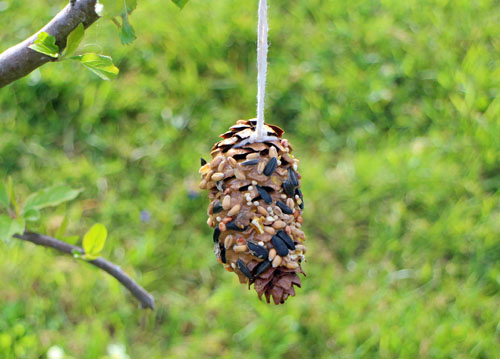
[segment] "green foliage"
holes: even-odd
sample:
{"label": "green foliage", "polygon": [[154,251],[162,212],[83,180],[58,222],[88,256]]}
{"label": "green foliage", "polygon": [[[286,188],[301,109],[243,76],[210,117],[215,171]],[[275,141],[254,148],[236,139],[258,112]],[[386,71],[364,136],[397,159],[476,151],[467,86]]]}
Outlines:
{"label": "green foliage", "polygon": [[0,184],[0,204],[2,204],[6,207],[9,207],[10,202],[6,187],[5,186],[1,181]]}
{"label": "green foliage", "polygon": [[55,44],[56,40],[55,37],[45,32],[40,32],[37,37],[33,44],[29,45],[29,48],[33,50],[51,57],[55,58],[59,57],[59,47]]}
{"label": "green foliage", "polygon": [[189,0],[172,0],[174,3],[175,4],[181,9],[186,5]]}
{"label": "green foliage", "polygon": [[66,47],[64,51],[62,56],[69,56],[73,54],[76,50],[81,42],[84,36],[85,30],[82,22],[68,35]]}
{"label": "green foliage", "polygon": [[[142,0],[130,19],[140,36],[129,46],[120,46],[112,22],[101,20],[87,30],[80,50],[110,54],[122,72],[114,81],[104,81],[77,69],[71,60],[45,66],[0,92],[0,178],[12,175],[19,200],[54,182],[87,189],[69,205],[44,209],[40,221],[28,223],[29,229],[56,236],[67,215],[65,236],[84,233],[95,223],[104,223],[114,233],[100,254],[118,264],[155,295],[158,309],[154,314],[138,310],[136,301],[112,278],[81,262],[35,246],[11,244],[0,249],[0,357],[23,359],[45,358],[50,347],[60,346],[68,356],[80,359],[103,359],[110,344],[123,343],[130,358],[271,358],[348,358],[497,359],[499,351],[500,293],[500,140],[499,58],[500,5],[492,1],[385,0],[327,1],[321,0],[269,1],[270,38],[266,120],[284,128],[300,160],[305,207],[303,230],[308,234],[304,286],[284,306],[267,306],[216,262],[206,217],[207,195],[197,187],[200,156],[207,158],[218,136],[238,119],[255,117],[256,73],[255,57],[257,1],[192,0],[180,13],[172,3]],[[51,1],[10,1],[1,15],[0,47],[7,48],[17,41],[13,36],[38,30],[47,20]]]}
{"label": "green foliage", "polygon": [[107,230],[105,226],[99,223],[92,226],[90,230],[86,233],[83,239],[83,247],[85,254],[84,258],[87,260],[93,260],[97,258],[100,254],[105,244],[107,236]]}
{"label": "green foliage", "polygon": [[24,211],[25,213],[31,209],[35,209],[38,210],[49,207],[53,207],[65,202],[70,201],[76,198],[82,191],[82,189],[73,189],[66,185],[60,185],[44,189],[30,195],[26,200],[24,204]]}
{"label": "green foliage", "polygon": [[[82,190],[75,190],[65,185],[50,187],[34,193],[28,196],[23,206],[18,205],[16,198],[12,179],[9,177],[7,188],[3,183],[0,183],[0,192],[1,202],[5,208],[0,208],[0,240],[5,242],[10,241],[11,237],[15,234],[23,233],[25,229],[26,221],[35,222],[40,219],[40,210],[49,207],[54,207],[72,200],[78,196]],[[3,215],[1,212],[7,212]]]}
{"label": "green foliage", "polygon": [[7,215],[0,215],[0,241],[8,242],[14,234],[23,234],[25,227],[25,218],[17,218],[13,219],[13,218]]}
{"label": "green foliage", "polygon": [[136,38],[134,29],[132,27],[129,22],[128,17],[128,15],[125,11],[121,16],[122,20],[122,24],[119,36],[122,44],[127,45],[131,44]]}
{"label": "green foliage", "polygon": [[119,70],[113,63],[111,57],[100,55],[93,53],[89,53],[77,56],[73,56],[72,59],[79,61],[81,64],[91,71],[104,80],[110,80],[115,78],[118,74]]}

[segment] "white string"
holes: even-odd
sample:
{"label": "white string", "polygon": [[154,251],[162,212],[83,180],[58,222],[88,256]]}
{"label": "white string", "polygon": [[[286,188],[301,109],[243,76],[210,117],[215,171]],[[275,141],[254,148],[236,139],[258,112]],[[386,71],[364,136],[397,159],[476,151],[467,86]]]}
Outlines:
{"label": "white string", "polygon": [[268,41],[267,43],[268,33],[267,8],[267,0],[259,0],[258,19],[258,31],[257,58],[258,76],[257,80],[258,84],[257,99],[257,114],[256,141],[262,140],[264,136],[263,132],[264,118],[264,106],[266,82],[267,67],[267,63]]}

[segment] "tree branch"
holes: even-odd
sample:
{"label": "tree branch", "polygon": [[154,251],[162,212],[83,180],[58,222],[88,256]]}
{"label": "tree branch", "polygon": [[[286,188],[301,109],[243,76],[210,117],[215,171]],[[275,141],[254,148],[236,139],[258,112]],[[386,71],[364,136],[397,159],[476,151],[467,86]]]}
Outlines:
{"label": "tree branch", "polygon": [[[87,261],[91,264],[103,270],[118,280],[123,285],[139,300],[142,308],[149,308],[154,310],[154,297],[144,289],[125,273],[124,273],[120,267],[100,257],[95,260]],[[85,253],[83,249],[51,237],[36,233],[25,231],[22,235],[18,234],[14,235],[15,238],[34,243],[34,244],[52,248],[64,253],[71,255],[75,252],[83,255]]]}
{"label": "tree branch", "polygon": [[39,31],[24,41],[8,49],[0,54],[0,88],[1,88],[18,79],[25,76],[37,68],[50,61],[54,61],[53,58],[30,49],[28,46],[34,42],[41,31],[46,32],[56,38],[56,43],[61,51],[65,48],[68,35],[82,22],[85,28],[86,28],[95,22],[99,17],[95,11],[96,0],[78,0],[73,5],[70,3]]}

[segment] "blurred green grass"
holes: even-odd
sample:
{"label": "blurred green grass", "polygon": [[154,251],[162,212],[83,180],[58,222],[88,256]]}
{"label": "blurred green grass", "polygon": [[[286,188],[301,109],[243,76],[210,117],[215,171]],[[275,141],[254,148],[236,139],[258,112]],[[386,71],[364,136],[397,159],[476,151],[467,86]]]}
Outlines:
{"label": "blurred green grass", "polygon": [[[52,234],[67,211],[71,219],[68,234],[81,234],[97,221],[105,223],[111,234],[103,255],[117,262],[156,295],[157,313],[139,312],[136,301],[112,279],[82,263],[27,244],[2,245],[0,252],[0,358],[44,358],[49,347],[58,345],[74,358],[103,358],[110,343],[123,343],[131,358],[498,358],[500,354],[500,240],[500,142],[499,57],[500,5],[492,0],[439,0],[271,1],[267,120],[284,128],[299,157],[306,203],[305,220],[309,254],[303,288],[282,307],[267,306],[218,265],[213,256],[210,229],[205,225],[207,197],[197,189],[199,156],[207,156],[216,137],[238,119],[254,117],[256,88],[255,48],[256,2],[191,0],[181,13],[169,2],[141,0],[131,19],[139,38],[130,46],[120,46],[114,25],[101,20],[87,31],[83,49],[112,55],[122,72],[114,82],[104,82],[73,63],[53,63],[0,91],[0,176],[12,175],[22,195],[59,182],[86,188],[79,200],[65,208],[44,212],[44,221],[35,229]],[[63,6],[63,2],[6,1],[0,14],[2,50],[37,30]],[[142,210],[150,211],[152,219],[144,224],[139,217]]]}

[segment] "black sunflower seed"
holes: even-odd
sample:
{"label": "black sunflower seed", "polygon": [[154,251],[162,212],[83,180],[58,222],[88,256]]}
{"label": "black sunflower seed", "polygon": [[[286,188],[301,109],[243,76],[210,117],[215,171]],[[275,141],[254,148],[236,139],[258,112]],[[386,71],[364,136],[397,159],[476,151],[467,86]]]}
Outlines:
{"label": "black sunflower seed", "polygon": [[219,244],[220,252],[220,256],[222,263],[226,263],[227,259],[226,261],[226,250],[223,244],[221,243]]}
{"label": "black sunflower seed", "polygon": [[277,254],[283,257],[287,255],[289,250],[283,240],[279,237],[275,235],[273,235],[272,238],[272,243],[274,247],[276,250]]}
{"label": "black sunflower seed", "polygon": [[220,234],[221,234],[221,232],[218,226],[216,227],[215,227],[213,235],[213,240],[215,243],[218,242]]}
{"label": "black sunflower seed", "polygon": [[248,278],[249,278],[251,281],[252,277],[251,273],[249,269],[241,259],[238,259],[236,263],[237,268]]}
{"label": "black sunflower seed", "polygon": [[207,164],[207,162],[204,158],[200,158],[201,164],[201,166],[205,166],[203,165]]}
{"label": "black sunflower seed", "polygon": [[264,175],[269,176],[273,173],[277,166],[277,161],[276,157],[272,157],[266,165],[263,171]]}
{"label": "black sunflower seed", "polygon": [[247,244],[250,254],[258,258],[263,259],[268,257],[268,252],[266,248],[262,246],[254,244],[255,243],[249,242]]}
{"label": "black sunflower seed", "polygon": [[289,166],[288,171],[288,179],[291,184],[295,187],[299,186],[299,181],[297,175],[291,166],[290,168]]}
{"label": "black sunflower seed", "polygon": [[264,188],[259,185],[256,185],[258,192],[262,199],[268,204],[272,203],[272,199],[268,192]]}
{"label": "black sunflower seed", "polygon": [[283,183],[283,188],[285,192],[288,196],[293,198],[294,194],[294,186],[287,180],[286,179]]}
{"label": "black sunflower seed", "polygon": [[283,240],[283,241],[290,250],[295,250],[295,244],[294,244],[292,239],[291,238],[285,231],[281,230],[279,232],[278,230],[277,236]]}
{"label": "black sunflower seed", "polygon": [[215,203],[213,207],[212,212],[214,214],[218,213],[223,210],[222,204],[219,201]]}
{"label": "black sunflower seed", "polygon": [[233,221],[226,224],[226,228],[229,230],[232,230],[241,232],[245,231],[248,227],[249,226],[246,226],[242,228],[236,225],[237,224]]}
{"label": "black sunflower seed", "polygon": [[255,165],[259,163],[259,160],[257,159],[254,159],[246,161],[241,164],[242,166],[246,166]]}
{"label": "black sunflower seed", "polygon": [[300,209],[304,210],[304,202],[303,195],[300,189],[298,187],[296,190],[296,194],[300,196],[299,197],[301,200],[301,204],[299,205]]}
{"label": "black sunflower seed", "polygon": [[284,203],[283,202],[278,200],[276,204],[277,204],[279,208],[284,212],[282,213],[289,214],[293,214],[293,210]]}
{"label": "black sunflower seed", "polygon": [[266,260],[258,264],[254,270],[255,270],[255,272],[254,277],[258,277],[261,274],[271,266],[271,262]]}

